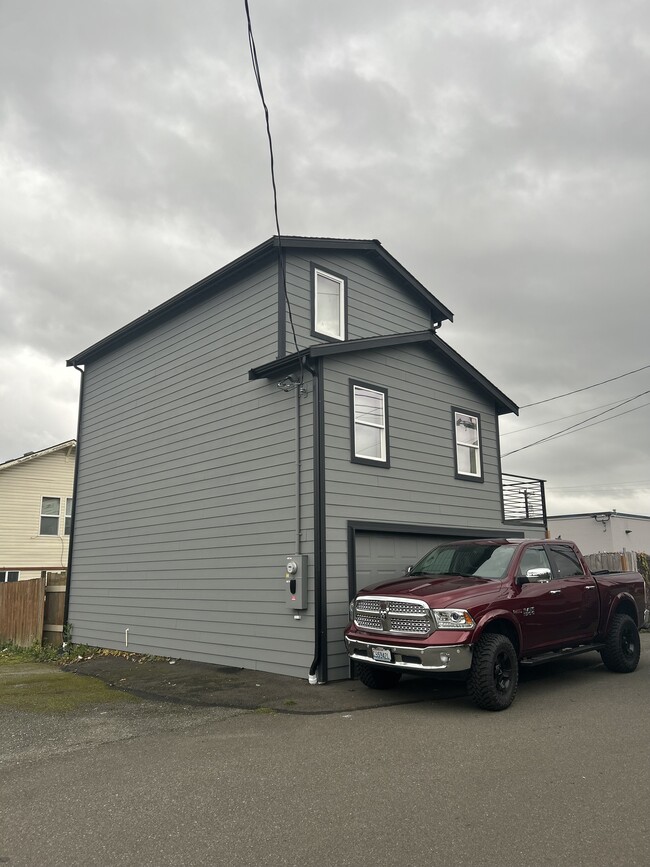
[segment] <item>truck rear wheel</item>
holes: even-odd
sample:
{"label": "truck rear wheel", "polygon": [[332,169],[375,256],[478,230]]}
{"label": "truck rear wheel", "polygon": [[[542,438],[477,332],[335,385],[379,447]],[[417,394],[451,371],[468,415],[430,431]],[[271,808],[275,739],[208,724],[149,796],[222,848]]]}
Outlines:
{"label": "truck rear wheel", "polygon": [[628,614],[615,614],[611,621],[605,642],[605,647],[600,651],[602,660],[606,667],[612,671],[622,673],[629,673],[635,670],[638,664],[640,656],[640,639],[638,629],[634,621]]}
{"label": "truck rear wheel", "polygon": [[402,675],[401,671],[389,668],[361,663],[356,663],[357,671],[360,681],[367,687],[373,689],[387,689],[394,688],[398,683]]}
{"label": "truck rear wheel", "polygon": [[500,711],[508,708],[514,699],[518,684],[518,661],[516,652],[512,643],[504,634],[488,633],[482,636],[475,647],[468,683],[468,691],[471,698],[479,708],[494,711]]}

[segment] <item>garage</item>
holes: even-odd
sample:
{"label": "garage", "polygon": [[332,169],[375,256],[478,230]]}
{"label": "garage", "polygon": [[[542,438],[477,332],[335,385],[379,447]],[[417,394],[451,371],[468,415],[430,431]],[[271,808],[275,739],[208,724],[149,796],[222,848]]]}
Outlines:
{"label": "garage", "polygon": [[500,538],[508,536],[523,536],[523,533],[507,533],[501,528],[497,530],[468,530],[467,528],[415,527],[350,522],[349,527],[350,599],[360,589],[383,580],[389,580],[404,574],[408,566],[414,564],[435,545],[465,538]]}

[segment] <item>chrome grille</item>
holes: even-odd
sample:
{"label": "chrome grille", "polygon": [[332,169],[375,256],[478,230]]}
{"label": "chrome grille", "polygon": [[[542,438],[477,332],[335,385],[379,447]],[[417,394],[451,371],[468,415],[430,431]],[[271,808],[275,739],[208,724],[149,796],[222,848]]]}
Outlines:
{"label": "chrome grille", "polygon": [[360,597],[355,604],[355,622],[358,627],[369,631],[398,634],[409,634],[423,636],[427,636],[434,630],[428,606],[424,602],[378,597]]}

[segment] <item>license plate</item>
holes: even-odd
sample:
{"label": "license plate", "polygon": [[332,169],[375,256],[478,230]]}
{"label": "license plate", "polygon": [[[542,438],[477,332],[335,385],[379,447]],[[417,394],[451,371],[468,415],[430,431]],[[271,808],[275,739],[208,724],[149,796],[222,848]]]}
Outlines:
{"label": "license plate", "polygon": [[378,647],[372,647],[372,657],[374,661],[383,662],[392,662],[392,654],[390,650],[386,648]]}

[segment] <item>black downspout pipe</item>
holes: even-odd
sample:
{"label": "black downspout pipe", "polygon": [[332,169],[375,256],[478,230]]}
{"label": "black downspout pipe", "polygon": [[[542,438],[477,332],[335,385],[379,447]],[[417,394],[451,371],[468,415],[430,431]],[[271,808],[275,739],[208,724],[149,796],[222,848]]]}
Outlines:
{"label": "black downspout pipe", "polygon": [[67,588],[65,597],[63,623],[65,627],[68,623],[72,570],[72,561],[76,515],[77,492],[78,486],[81,424],[84,394],[84,370],[75,364],[74,367],[81,373],[77,427],[77,437],[75,459],[75,466],[73,488],[73,497],[71,518],[67,570]]}
{"label": "black downspout pipe", "polygon": [[314,500],[314,584],[315,606],[315,644],[314,657],[309,672],[310,683],[327,683],[327,616],[325,539],[326,535],[325,510],[325,471],[324,448],[324,402],[322,369],[322,358],[314,359],[313,380],[313,418]]}

